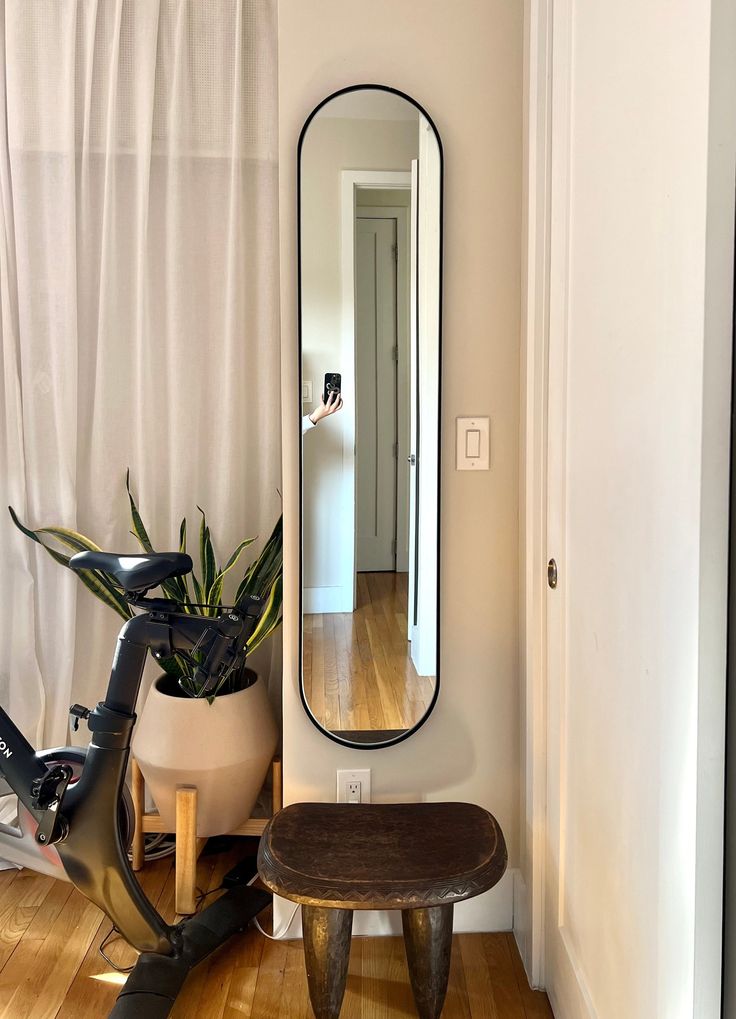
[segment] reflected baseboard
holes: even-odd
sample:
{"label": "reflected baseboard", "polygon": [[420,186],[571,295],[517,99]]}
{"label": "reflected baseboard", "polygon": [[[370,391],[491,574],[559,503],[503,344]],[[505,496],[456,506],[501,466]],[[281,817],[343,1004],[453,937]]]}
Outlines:
{"label": "reflected baseboard", "polygon": [[376,729],[372,730],[334,730],[334,735],[347,740],[357,743],[363,743],[367,744],[380,743],[393,739],[403,734],[406,730],[404,729],[385,729],[383,730]]}
{"label": "reflected baseboard", "polygon": [[350,613],[354,612],[354,593],[352,584],[348,587],[331,587],[315,588],[305,587],[303,591],[303,614],[317,614]]}

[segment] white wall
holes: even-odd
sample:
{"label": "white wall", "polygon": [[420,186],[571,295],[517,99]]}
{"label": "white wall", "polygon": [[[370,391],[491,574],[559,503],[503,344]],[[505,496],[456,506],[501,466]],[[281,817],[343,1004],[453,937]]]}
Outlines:
{"label": "white wall", "polygon": [[[592,1003],[585,1015],[709,1019],[720,1014],[719,983],[731,306],[733,293],[734,153],[736,148],[736,25],[733,4],[722,0],[672,6],[663,0],[612,5],[600,0],[573,0],[569,217],[562,201],[552,213],[558,232],[569,228],[569,278],[557,267],[568,259],[553,231],[552,301],[565,306],[569,360],[565,370],[571,433],[567,443],[569,549],[567,605],[574,603],[575,580],[589,593],[584,628],[572,623],[567,651],[568,675],[589,663],[587,687],[565,711],[570,733],[584,704],[588,738],[613,764],[609,774],[590,774],[590,808],[598,836],[613,831],[615,838],[590,837],[581,866],[569,869],[567,906],[590,935],[578,946],[579,978]],[[535,821],[531,791],[525,784],[522,871],[527,887],[540,891],[529,852]],[[552,152],[566,149],[565,131],[553,124]],[[579,830],[571,822],[567,857],[580,850]],[[528,950],[529,913],[516,919]],[[598,539],[581,553],[582,542]]]}
{"label": "white wall", "polygon": [[[518,861],[518,417],[522,5],[501,0],[374,0],[369,11],[356,0],[279,0],[280,199],[281,233],[285,555],[284,690],[284,802],[333,799],[336,767],[371,767],[374,800],[455,799],[479,802],[497,816],[507,837],[512,868]],[[331,743],[307,720],[298,695],[298,473],[300,395],[297,390],[296,249],[296,142],[304,119],[323,97],[342,86],[373,81],[400,88],[424,105],[437,124],[445,152],[444,297],[442,447],[443,452],[441,690],[436,710],[421,730],[404,743],[383,751],[352,751]],[[463,414],[490,414],[492,433],[492,469],[481,475],[454,471],[454,419]],[[510,928],[512,916],[509,880],[492,893],[459,906],[456,912],[457,929]]]}
{"label": "white wall", "polygon": [[[302,263],[303,379],[313,381],[313,403],[302,405],[305,415],[318,406],[326,371],[343,372],[344,411],[328,419],[306,435],[304,443],[304,585],[326,604],[332,589],[338,601],[345,584],[344,562],[352,558],[354,506],[353,476],[343,478],[343,445],[347,434],[351,446],[354,438],[355,381],[347,376],[343,355],[341,267],[341,171],[345,169],[410,171],[411,161],[418,154],[418,120],[353,119],[328,117],[320,113],[311,124],[302,147]],[[348,526],[336,529],[336,517]],[[352,610],[352,584],[349,580],[351,606],[341,611]]]}

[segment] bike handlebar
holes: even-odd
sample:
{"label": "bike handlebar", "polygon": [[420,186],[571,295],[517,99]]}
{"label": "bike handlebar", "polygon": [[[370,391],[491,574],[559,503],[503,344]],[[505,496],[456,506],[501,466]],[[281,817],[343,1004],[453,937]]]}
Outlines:
{"label": "bike handlebar", "polygon": [[200,694],[210,695],[233,669],[244,663],[248,641],[256,627],[264,608],[263,600],[251,595],[247,600],[236,607],[222,609],[220,616],[206,616],[183,611],[183,606],[168,600],[137,597],[134,604],[149,611],[148,646],[156,658],[164,659],[174,654],[188,655],[192,653],[203,656],[202,661],[194,662],[193,681]]}

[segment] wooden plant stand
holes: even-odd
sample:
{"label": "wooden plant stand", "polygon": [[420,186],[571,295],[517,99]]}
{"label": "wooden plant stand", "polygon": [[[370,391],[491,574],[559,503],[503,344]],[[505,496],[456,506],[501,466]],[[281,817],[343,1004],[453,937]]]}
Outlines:
{"label": "wooden plant stand", "polygon": [[[197,790],[195,786],[178,786],[176,793],[176,817],[175,906],[177,914],[188,915],[196,912],[196,865],[207,839],[197,837]],[[158,814],[145,812],[145,782],[137,761],[132,759],[132,794],[135,822],[132,844],[132,866],[134,871],[140,871],[145,863],[144,846],[145,833],[162,833],[166,831]],[[276,757],[272,763],[272,799],[274,816],[282,807],[281,761]],[[266,818],[250,818],[228,834],[242,836],[261,836],[270,819]]]}

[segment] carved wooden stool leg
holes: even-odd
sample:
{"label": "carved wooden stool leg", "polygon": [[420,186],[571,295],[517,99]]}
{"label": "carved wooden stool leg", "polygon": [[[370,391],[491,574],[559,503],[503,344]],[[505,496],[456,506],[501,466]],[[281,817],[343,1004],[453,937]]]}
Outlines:
{"label": "carved wooden stool leg", "polygon": [[302,910],[302,919],[305,959],[310,997],[312,1008],[317,1019],[338,1019],[345,991],[351,939],[353,911],[348,909],[330,908],[303,905]]}
{"label": "carved wooden stool leg", "polygon": [[410,978],[415,1002],[420,1019],[438,1019],[442,1010],[446,994],[449,976],[453,918],[453,904],[432,907],[402,910],[402,919],[404,939]]}

